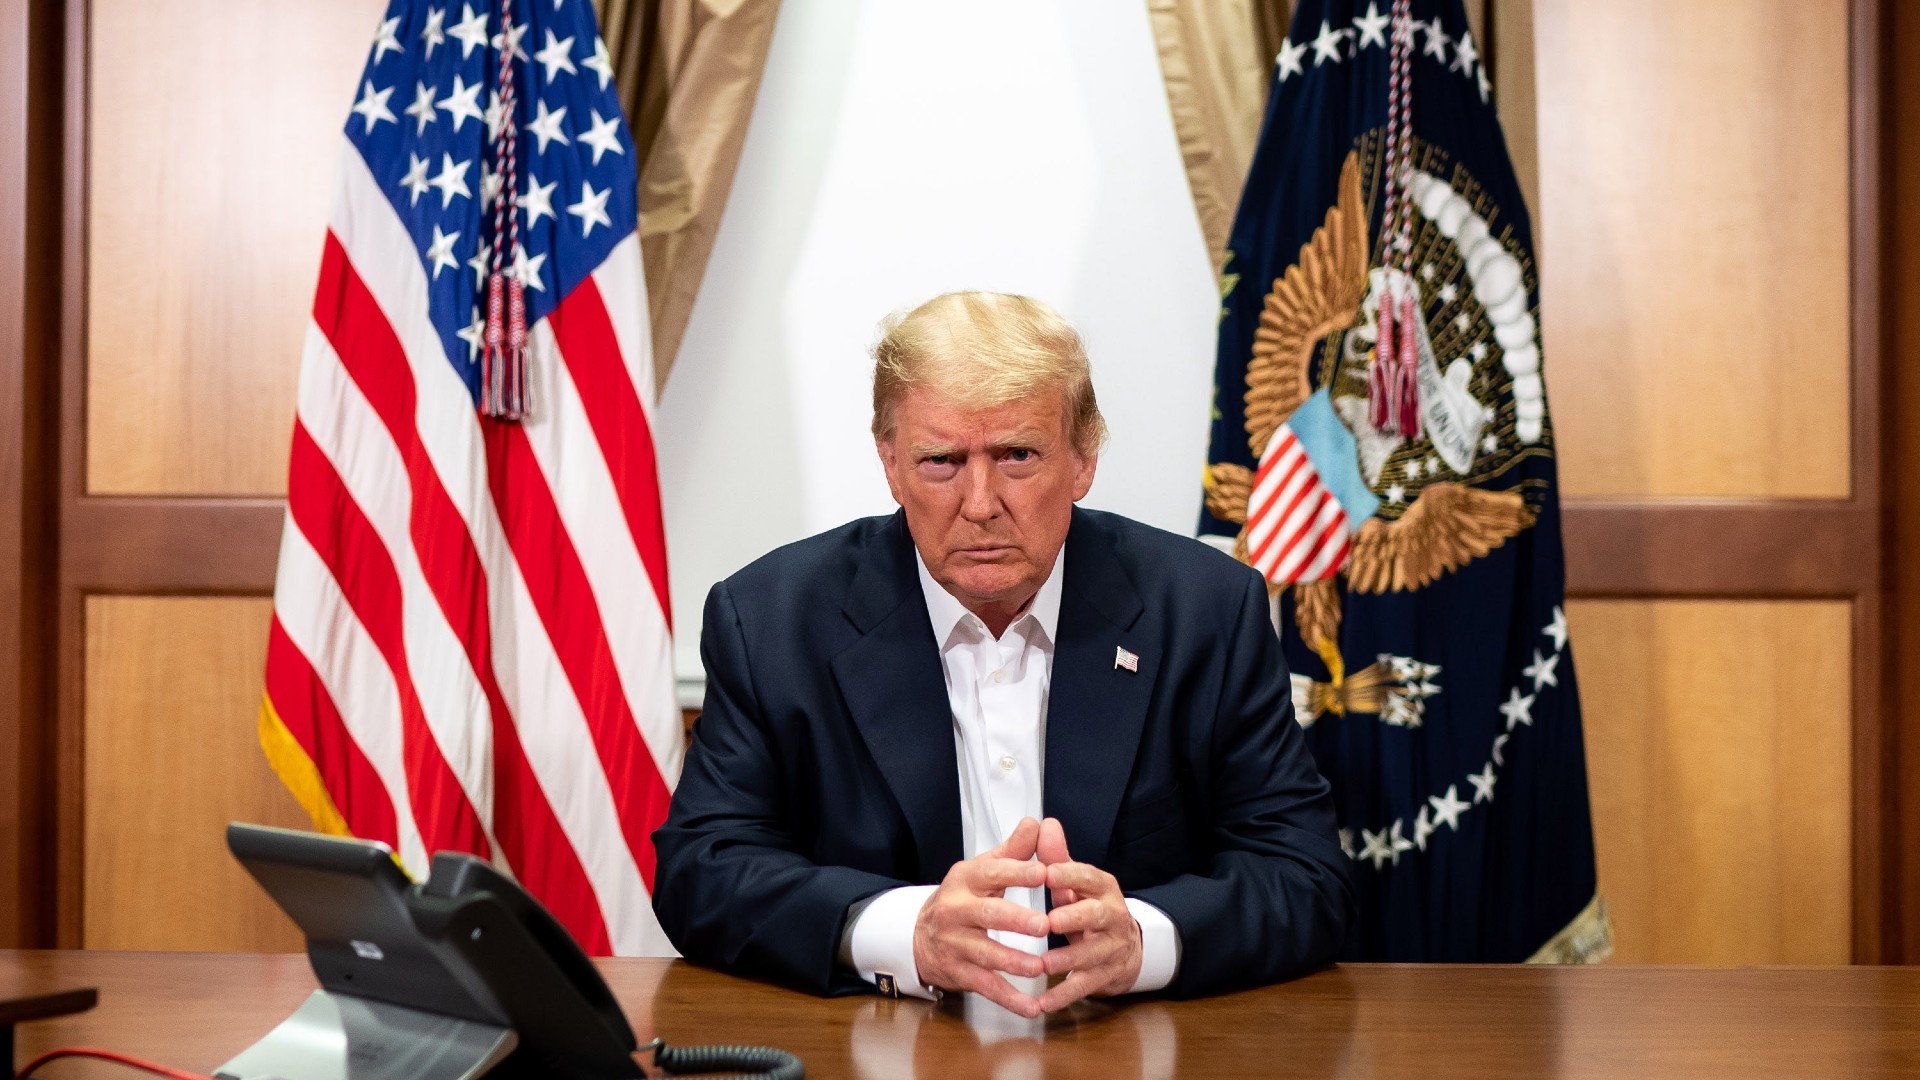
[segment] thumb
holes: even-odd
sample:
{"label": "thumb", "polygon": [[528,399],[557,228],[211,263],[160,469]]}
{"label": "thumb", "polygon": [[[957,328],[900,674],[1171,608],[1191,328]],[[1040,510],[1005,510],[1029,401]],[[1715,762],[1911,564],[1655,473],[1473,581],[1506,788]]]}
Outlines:
{"label": "thumb", "polygon": [[1048,817],[1039,827],[1036,851],[1040,861],[1049,865],[1071,861],[1063,827],[1057,818]]}
{"label": "thumb", "polygon": [[987,854],[994,857],[1006,858],[1024,861],[1033,858],[1036,852],[1036,844],[1042,832],[1041,823],[1030,817],[1024,817],[1001,844]]}

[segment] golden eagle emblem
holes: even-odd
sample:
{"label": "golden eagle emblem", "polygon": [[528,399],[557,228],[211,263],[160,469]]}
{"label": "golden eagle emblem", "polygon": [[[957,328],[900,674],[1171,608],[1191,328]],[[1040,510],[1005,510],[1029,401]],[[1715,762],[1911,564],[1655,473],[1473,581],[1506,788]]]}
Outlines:
{"label": "golden eagle emblem", "polygon": [[[1461,474],[1450,475],[1426,436],[1409,441],[1372,430],[1362,399],[1351,396],[1372,359],[1375,300],[1383,271],[1371,270],[1366,198],[1358,152],[1350,152],[1342,165],[1335,202],[1290,266],[1276,279],[1265,297],[1246,374],[1245,424],[1251,456],[1258,462],[1274,435],[1314,392],[1313,365],[1317,356],[1328,362],[1320,382],[1334,394],[1335,412],[1356,437],[1368,487],[1384,499],[1376,516],[1355,524],[1350,552],[1340,572],[1352,592],[1375,594],[1419,589],[1491,552],[1532,524],[1535,516],[1519,490],[1499,491],[1470,486]],[[1341,615],[1340,592],[1332,580],[1295,585],[1295,617],[1304,641],[1328,658],[1337,683],[1327,691],[1338,696],[1349,682],[1356,698],[1345,705],[1371,712],[1379,681],[1361,670],[1342,680],[1336,643]],[[1205,505],[1215,517],[1242,524],[1235,553],[1246,560],[1247,510],[1255,471],[1234,463],[1213,463],[1204,473]],[[1447,286],[1433,294],[1446,315],[1466,321],[1472,297],[1457,301],[1458,290]],[[1461,394],[1472,365],[1485,355],[1483,349],[1464,367],[1457,361],[1445,376]]]}

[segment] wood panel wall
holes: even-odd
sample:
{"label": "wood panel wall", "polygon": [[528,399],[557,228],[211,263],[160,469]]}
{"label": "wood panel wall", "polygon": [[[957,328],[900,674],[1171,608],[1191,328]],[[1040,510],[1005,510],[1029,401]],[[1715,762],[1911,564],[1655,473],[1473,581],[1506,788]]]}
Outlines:
{"label": "wood panel wall", "polygon": [[[1508,140],[1537,221],[1555,416],[1566,483],[1572,618],[1586,704],[1603,888],[1614,901],[1621,959],[1791,963],[1920,955],[1920,887],[1910,887],[1920,812],[1893,794],[1920,788],[1920,753],[1894,756],[1893,718],[1920,714],[1920,677],[1884,659],[1920,640],[1920,571],[1897,568],[1898,634],[1883,634],[1883,511],[1900,547],[1920,542],[1920,514],[1882,485],[1920,475],[1920,378],[1889,359],[1897,392],[1880,399],[1880,212],[1880,102],[1901,102],[1890,182],[1920,196],[1920,77],[1883,63],[1883,46],[1920,70],[1920,16],[1874,0],[1486,1],[1469,5],[1492,58]],[[339,128],[377,0],[291,0],[234,14],[206,0],[142,1],[0,0],[0,141],[0,238],[0,795],[0,873],[59,886],[0,889],[0,942],[206,948],[287,947],[286,927],[262,915],[202,836],[224,818],[298,820],[251,747],[265,596],[271,585],[292,383]],[[263,37],[298,38],[333,60],[255,71],[256,98],[294,118],[267,155],[243,100],[197,114],[176,109],[211,66],[264,63]],[[1893,281],[1920,298],[1914,241],[1894,246]],[[34,640],[59,655],[57,690],[35,684]],[[136,916],[156,887],[176,898],[161,920]],[[200,905],[240,905],[230,925],[195,921]],[[221,239],[237,219],[256,223],[259,244]],[[56,843],[37,849],[34,814],[54,817]],[[30,790],[52,756],[54,802]],[[1896,714],[1883,698],[1898,685],[1913,707]]]}
{"label": "wood panel wall", "polygon": [[1851,949],[1850,880],[1851,742],[1847,720],[1852,612],[1844,601],[1590,600],[1573,603],[1569,611],[1583,700],[1601,888],[1616,922],[1616,961],[1726,965],[1847,963]]}
{"label": "wood panel wall", "polygon": [[290,828],[310,828],[304,812],[263,763],[255,731],[271,601],[265,598],[94,596],[86,602],[85,684],[86,794],[82,938],[84,947],[288,951],[304,947],[297,929],[226,851],[223,828],[235,817]]}
{"label": "wood panel wall", "polygon": [[[305,0],[235,7],[210,0],[93,0],[67,6],[66,250],[62,285],[72,314],[62,340],[58,779],[57,944],[79,947],[275,950],[299,947],[298,935],[225,852],[222,830],[229,819],[302,826],[306,820],[266,765],[255,736],[297,370],[336,175],[341,129],[381,0]],[[260,42],[300,41],[300,64]]]}
{"label": "wood panel wall", "polygon": [[1877,349],[1872,259],[1877,231],[1873,136],[1856,125],[1878,107],[1856,40],[1874,9],[1845,0],[1539,1],[1495,5],[1498,18],[1531,21],[1532,35],[1495,30],[1501,102],[1516,160],[1537,170],[1536,232],[1541,250],[1542,330],[1568,524],[1572,592],[1606,599],[1573,603],[1602,891],[1612,905],[1622,960],[1745,964],[1831,962],[1884,957],[1885,896],[1879,835],[1889,794],[1880,742]]}

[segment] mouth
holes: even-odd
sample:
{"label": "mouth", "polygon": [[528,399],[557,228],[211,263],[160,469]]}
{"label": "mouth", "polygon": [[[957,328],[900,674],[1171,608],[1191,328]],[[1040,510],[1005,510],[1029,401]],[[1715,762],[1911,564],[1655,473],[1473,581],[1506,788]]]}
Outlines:
{"label": "mouth", "polygon": [[955,555],[980,560],[993,559],[1003,557],[1015,551],[1014,547],[1010,545],[980,545],[961,548],[955,551]]}

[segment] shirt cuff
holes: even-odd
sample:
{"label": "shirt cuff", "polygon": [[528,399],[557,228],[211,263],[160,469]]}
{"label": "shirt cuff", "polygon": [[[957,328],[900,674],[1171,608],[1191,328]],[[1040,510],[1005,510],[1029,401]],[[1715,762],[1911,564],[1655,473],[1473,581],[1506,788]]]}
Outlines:
{"label": "shirt cuff", "polygon": [[1177,976],[1180,957],[1181,943],[1179,932],[1169,916],[1156,906],[1137,898],[1127,897],[1125,903],[1140,929],[1142,941],[1142,964],[1136,979],[1128,993],[1141,993],[1157,991],[1169,986]]}
{"label": "shirt cuff", "polygon": [[919,911],[939,887],[934,885],[899,887],[877,894],[851,920],[845,932],[845,949],[851,968],[863,979],[871,983],[876,981],[876,973],[890,973],[900,994],[929,999],[935,998],[934,990],[921,984],[914,958],[913,937]]}

